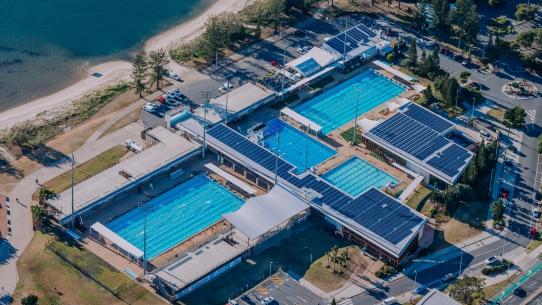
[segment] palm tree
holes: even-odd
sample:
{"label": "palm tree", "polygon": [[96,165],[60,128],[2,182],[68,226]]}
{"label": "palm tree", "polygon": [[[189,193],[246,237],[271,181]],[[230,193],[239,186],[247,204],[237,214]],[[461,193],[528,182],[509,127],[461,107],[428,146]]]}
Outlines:
{"label": "palm tree", "polygon": [[138,95],[143,98],[142,93],[146,88],[147,86],[148,67],[148,64],[146,59],[143,54],[139,53],[141,54],[137,54],[132,65],[132,71],[131,75],[133,82],[133,84],[136,94],[140,94]]}
{"label": "palm tree", "polygon": [[41,206],[33,205],[31,208],[32,217],[33,223],[33,229],[35,230],[39,230],[43,224],[43,222],[46,218],[47,217],[47,213],[45,209]]}
{"label": "palm tree", "polygon": [[151,79],[152,83],[156,83],[157,90],[159,90],[160,86],[159,82],[163,79],[166,72],[166,66],[169,62],[169,59],[167,53],[164,49],[160,49],[155,51],[151,51],[149,57],[149,63],[151,71]]}

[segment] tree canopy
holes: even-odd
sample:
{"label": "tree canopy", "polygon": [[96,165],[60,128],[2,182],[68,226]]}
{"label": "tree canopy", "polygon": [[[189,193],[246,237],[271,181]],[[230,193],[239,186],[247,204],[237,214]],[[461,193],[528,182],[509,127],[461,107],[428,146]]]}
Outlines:
{"label": "tree canopy", "polygon": [[520,129],[524,127],[526,122],[526,111],[520,107],[519,106],[515,106],[515,107],[506,111],[504,116],[504,120],[503,124],[507,127],[511,127],[513,128]]}
{"label": "tree canopy", "polygon": [[466,276],[458,280],[450,286],[450,296],[454,299],[464,304],[470,305],[474,304],[475,300],[484,298],[485,294],[483,289],[484,285],[484,280],[474,277]]}

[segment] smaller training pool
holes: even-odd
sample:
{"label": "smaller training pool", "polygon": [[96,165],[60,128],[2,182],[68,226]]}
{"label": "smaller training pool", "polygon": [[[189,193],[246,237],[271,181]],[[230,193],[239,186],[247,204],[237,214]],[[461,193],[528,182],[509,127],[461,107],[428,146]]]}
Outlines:
{"label": "smaller training pool", "polygon": [[268,148],[278,154],[297,168],[299,172],[303,172],[335,155],[336,151],[324,144],[300,131],[281,120],[277,119],[273,119],[267,123],[263,133],[263,146]]}
{"label": "smaller training pool", "polygon": [[158,196],[147,202],[144,208],[135,208],[108,223],[107,227],[133,245],[143,251],[144,241],[144,229],[145,213],[143,209],[147,209],[147,259],[152,259],[220,220],[224,213],[235,211],[242,206],[243,201],[221,185],[213,181],[203,174],[199,174],[172,189]]}
{"label": "smaller training pool", "polygon": [[322,175],[322,177],[348,194],[355,197],[361,194],[371,187],[374,187],[379,189],[390,183],[395,184],[399,183],[399,180],[358,157],[352,157],[329,171]]}

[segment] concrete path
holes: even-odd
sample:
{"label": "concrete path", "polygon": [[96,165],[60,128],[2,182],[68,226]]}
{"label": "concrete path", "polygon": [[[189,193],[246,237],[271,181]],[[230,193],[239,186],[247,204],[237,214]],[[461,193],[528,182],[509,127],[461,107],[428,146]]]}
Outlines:
{"label": "concrete path", "polygon": [[[44,167],[27,176],[19,182],[15,188],[8,194],[10,199],[8,206],[10,214],[8,218],[11,223],[11,233],[6,241],[3,241],[0,246],[0,282],[2,289],[0,292],[0,304],[7,304],[8,297],[14,292],[18,280],[18,276],[16,268],[16,261],[30,242],[34,233],[32,227],[32,218],[30,208],[32,201],[32,195],[39,187],[35,180],[46,181],[70,169],[70,161],[66,159],[64,161],[49,167]],[[126,139],[139,137],[143,127],[137,123],[133,123],[119,130],[93,142],[88,142],[74,152],[74,156],[77,163],[82,163],[107,150],[119,144],[122,144]],[[15,202],[17,197],[20,203]]]}

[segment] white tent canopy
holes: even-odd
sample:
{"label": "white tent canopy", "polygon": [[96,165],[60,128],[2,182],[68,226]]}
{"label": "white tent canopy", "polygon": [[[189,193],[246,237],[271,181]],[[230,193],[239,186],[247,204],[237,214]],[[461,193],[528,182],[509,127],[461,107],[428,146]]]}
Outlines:
{"label": "white tent canopy", "polygon": [[144,254],[141,250],[130,243],[112,231],[101,223],[96,221],[90,228],[91,230],[96,232],[119,247],[132,255],[137,258],[142,258]]}
{"label": "white tent canopy", "polygon": [[224,214],[223,217],[236,227],[240,231],[250,239],[255,239],[292,218],[296,215],[309,208],[309,207],[304,201],[280,186],[275,186],[268,194],[260,196],[253,197],[246,201],[244,205],[237,211],[230,213]]}

